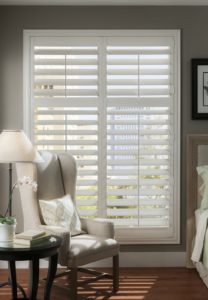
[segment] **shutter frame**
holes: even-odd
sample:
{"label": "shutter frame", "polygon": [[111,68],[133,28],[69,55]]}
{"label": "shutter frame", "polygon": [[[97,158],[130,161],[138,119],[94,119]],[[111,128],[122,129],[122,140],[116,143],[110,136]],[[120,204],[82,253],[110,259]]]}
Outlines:
{"label": "shutter frame", "polygon": [[[167,38],[165,37],[164,36],[164,40],[168,40],[172,39],[174,44],[178,43],[176,48],[178,49],[179,42],[179,33],[174,31],[170,31],[170,36],[172,36]],[[170,55],[174,57],[174,65],[178,65],[176,66],[178,67],[180,59],[179,52],[178,50],[176,52],[174,47],[172,47],[170,53]],[[170,99],[170,114],[171,124],[168,126],[172,126],[171,128],[175,128],[174,129],[175,132],[179,132],[179,129],[177,127],[173,127],[172,122],[172,116],[173,108],[174,112],[178,110],[180,108],[176,107],[175,108],[172,105],[172,99]],[[178,240],[178,235],[179,237],[177,230],[179,222],[177,223],[176,221],[177,224],[173,230],[173,233],[169,239],[167,237],[167,240],[171,241],[171,238],[173,242],[177,240]],[[146,31],[142,31],[142,32],[137,31],[138,37],[141,32],[141,35],[141,36],[149,33],[148,30]],[[170,91],[174,94],[170,96],[172,97],[170,98],[176,98],[175,95],[175,91],[174,91],[171,86]],[[178,87],[179,87],[179,83],[177,82],[176,81],[176,77],[175,73],[178,73],[174,71],[174,76],[173,81],[175,84],[178,83]],[[37,33],[37,38],[35,37],[33,41],[34,43],[35,41],[36,40],[41,40],[41,37],[38,37],[38,36],[40,32]],[[176,207],[174,207],[173,213],[176,214],[176,212],[179,209],[176,204]],[[109,37],[111,38],[106,38],[106,41],[110,39],[115,41],[114,37]],[[122,36],[118,38],[119,41],[124,40]],[[173,162],[174,166],[178,166],[178,162]],[[92,41],[94,38],[94,34],[95,36],[96,32],[93,32],[92,37]],[[172,147],[173,146],[172,142],[172,138],[170,141],[170,147]],[[78,36],[81,34],[79,31],[78,35],[77,40],[81,38]],[[177,96],[179,96],[178,88],[177,89],[177,93],[176,91]],[[116,34],[112,30],[111,35]],[[125,32],[121,33],[119,35],[125,35]],[[119,236],[120,228],[117,232],[118,232],[117,236]],[[111,102],[115,101],[115,99],[110,99]],[[163,33],[167,35],[168,35],[166,30],[166,32],[164,31]],[[164,237],[167,236],[167,232],[166,234],[165,232]],[[154,243],[153,239],[149,241]],[[136,36],[136,32],[132,31],[134,35],[135,33]],[[96,150],[92,150],[92,156],[94,151]],[[142,239],[141,238],[138,242],[142,241]],[[162,33],[161,30],[157,32]],[[31,134],[31,132],[33,130],[29,130]],[[177,146],[177,152],[178,150],[178,144]],[[91,172],[95,172],[92,169]],[[179,184],[177,181],[178,185],[176,186],[179,186]],[[111,34],[108,31],[109,35]],[[135,36],[132,38],[135,39]],[[132,102],[134,101],[131,98]],[[172,132],[171,135],[173,136]],[[145,141],[141,142],[144,143]],[[153,32],[156,33],[156,32],[157,31]],[[144,52],[143,55],[145,55]],[[33,127],[33,125],[30,126]],[[177,155],[179,155],[178,152]],[[152,36],[152,31],[151,34]],[[71,38],[70,36],[69,39]],[[170,237],[170,232],[169,235]]]}

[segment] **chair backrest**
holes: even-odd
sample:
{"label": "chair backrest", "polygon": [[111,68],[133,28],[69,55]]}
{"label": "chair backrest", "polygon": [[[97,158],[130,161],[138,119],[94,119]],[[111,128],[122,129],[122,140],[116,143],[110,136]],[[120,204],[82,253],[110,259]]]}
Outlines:
{"label": "chair backrest", "polygon": [[40,212],[38,200],[40,199],[49,200],[59,198],[66,194],[70,194],[73,201],[75,202],[76,178],[76,164],[75,160],[71,154],[67,153],[53,154],[47,151],[43,151],[40,153],[44,160],[44,162],[36,165],[29,163],[20,163],[16,164],[17,175],[18,179],[24,176],[29,176],[33,180],[35,180],[38,184],[38,189],[36,193],[32,191],[31,187],[24,185],[20,186],[20,196],[23,214],[23,218],[24,230],[34,228],[43,223]]}

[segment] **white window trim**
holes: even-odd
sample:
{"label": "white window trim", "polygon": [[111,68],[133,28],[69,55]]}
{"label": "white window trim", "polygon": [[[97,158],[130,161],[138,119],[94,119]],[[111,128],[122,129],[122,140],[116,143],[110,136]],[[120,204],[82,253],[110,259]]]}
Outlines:
{"label": "white window trim", "polygon": [[[148,30],[149,35],[173,37],[175,41],[174,62],[175,60],[174,69],[174,77],[173,79],[177,88],[174,92],[174,98],[178,101],[174,101],[174,110],[175,114],[174,121],[174,136],[178,136],[174,141],[175,162],[173,167],[175,175],[174,190],[173,224],[171,228],[168,229],[158,228],[154,231],[154,237],[153,237],[151,228],[142,229],[143,234],[138,238],[138,229],[131,229],[131,236],[129,233],[129,228],[117,230],[116,235],[121,244],[180,244],[180,141],[181,137],[180,128],[181,114],[180,107],[181,89],[180,68],[181,64],[180,57],[180,30]],[[31,38],[37,37],[72,36],[76,37],[83,36],[91,36],[125,37],[126,36],[131,37],[146,36],[147,30],[24,30],[23,45],[23,116],[24,118],[23,123],[24,129],[28,136],[32,139],[31,120],[30,122],[31,112],[31,107],[29,99],[31,98],[30,84],[32,76],[29,61],[30,61],[31,47],[30,49],[31,42]]]}

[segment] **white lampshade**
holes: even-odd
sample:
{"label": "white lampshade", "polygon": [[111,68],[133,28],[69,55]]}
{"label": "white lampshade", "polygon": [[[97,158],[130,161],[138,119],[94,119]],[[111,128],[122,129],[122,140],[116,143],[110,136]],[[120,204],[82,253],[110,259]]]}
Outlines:
{"label": "white lampshade", "polygon": [[0,163],[28,162],[38,163],[39,162],[43,162],[43,159],[35,149],[29,139],[22,130],[4,130],[0,135]]}

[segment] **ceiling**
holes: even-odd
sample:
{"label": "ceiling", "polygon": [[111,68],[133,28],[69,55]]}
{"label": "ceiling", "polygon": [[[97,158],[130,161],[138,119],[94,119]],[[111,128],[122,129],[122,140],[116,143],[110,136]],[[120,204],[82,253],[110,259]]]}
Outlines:
{"label": "ceiling", "polygon": [[150,6],[157,5],[165,5],[163,6],[170,5],[178,5],[182,6],[187,5],[187,6],[192,5],[190,6],[208,5],[208,0],[0,0],[0,5],[87,5],[139,5],[152,5]]}

